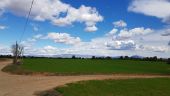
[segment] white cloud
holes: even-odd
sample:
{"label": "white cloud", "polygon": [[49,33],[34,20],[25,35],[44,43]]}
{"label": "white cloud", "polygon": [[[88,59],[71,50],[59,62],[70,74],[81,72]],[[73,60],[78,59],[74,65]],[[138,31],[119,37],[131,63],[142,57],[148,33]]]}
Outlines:
{"label": "white cloud", "polygon": [[[100,38],[95,38],[88,42],[84,42],[78,43],[74,46],[70,46],[69,48],[57,48],[52,45],[48,45],[40,48],[35,48],[35,46],[25,47],[25,53],[23,54],[30,55],[47,55],[45,56],[51,55],[68,54],[72,54],[91,55],[95,55],[100,56],[98,55],[105,56],[119,56],[123,55],[123,56],[127,55],[129,56],[134,55],[149,56],[168,57],[169,57],[170,50],[168,49],[167,42],[168,39],[165,40],[158,37],[157,37],[158,35],[149,34],[149,35],[144,36],[144,42],[142,39],[142,42],[138,42],[140,41],[139,38],[142,36],[136,37],[137,39],[131,38],[133,39],[121,40],[112,40],[112,38],[107,36],[99,37]],[[31,42],[33,42],[38,41],[36,40],[42,39],[47,36],[43,36],[39,34],[39,35],[34,36],[30,39],[27,40]],[[6,51],[7,50],[3,50],[3,51],[3,55]],[[165,36],[161,36],[161,33],[159,33],[159,36],[163,37]],[[154,42],[156,42],[155,44],[152,42],[152,38]],[[154,41],[154,39],[156,40],[158,41]],[[31,45],[29,44],[27,43],[27,45]],[[1,54],[2,52],[2,51],[0,51]],[[47,39],[46,37],[45,39]],[[159,40],[160,38],[160,42]],[[0,48],[1,50],[1,46]],[[36,38],[38,39],[35,39]]]}
{"label": "white cloud", "polygon": [[114,26],[117,27],[126,27],[127,25],[127,23],[125,21],[121,20],[119,21],[113,22]]}
{"label": "white cloud", "polygon": [[168,47],[164,46],[157,46],[145,45],[141,45],[139,48],[139,50],[146,51],[160,52],[167,52],[168,51]]}
{"label": "white cloud", "polygon": [[0,44],[0,55],[6,55],[11,54],[11,49],[8,47]]}
{"label": "white cloud", "polygon": [[158,30],[154,30],[154,32],[144,36],[141,35],[137,37],[134,37],[135,40],[140,40],[140,38],[142,42],[146,42],[149,43],[150,41],[150,44],[154,45],[152,44],[157,43],[159,45],[163,44],[166,45],[169,40],[169,36],[162,36],[163,33],[166,32],[167,29],[166,28],[164,29]]}
{"label": "white cloud", "polygon": [[136,45],[134,41],[132,40],[129,40],[125,41],[111,41],[106,43],[107,48],[111,50],[131,50],[136,48]]}
{"label": "white cloud", "polygon": [[40,55],[48,56],[51,55],[62,54],[61,50],[55,47],[48,45],[46,46],[45,46],[41,48],[29,48],[25,49],[24,47],[24,51],[25,53],[23,54],[27,55],[31,55],[35,56]]}
{"label": "white cloud", "polygon": [[33,29],[34,33],[35,32],[39,31],[39,28],[37,24],[31,23],[31,25]]}
{"label": "white cloud", "polygon": [[0,30],[3,30],[7,28],[6,26],[2,25],[0,25]]}
{"label": "white cloud", "polygon": [[166,32],[162,33],[162,36],[170,36],[170,29],[163,30]]}
{"label": "white cloud", "polygon": [[162,36],[162,32],[163,33],[168,29],[163,29],[159,30],[155,30],[155,32],[144,36],[141,35],[133,38],[137,43],[138,44],[138,48],[136,49],[140,48],[138,49],[143,50],[143,52],[151,51],[154,52],[160,52],[164,53],[164,54],[169,52],[170,50],[168,47],[167,43],[169,42],[169,37],[167,36]]}
{"label": "white cloud", "polygon": [[[139,27],[138,27],[131,29],[127,29],[126,26],[127,26],[126,22],[125,22],[122,20],[118,21],[117,21],[113,23],[115,25],[113,29],[105,35],[111,37],[112,37],[113,40],[124,40],[129,39],[133,37],[143,35],[141,36],[149,34],[155,31],[149,28]],[[117,28],[118,27],[120,28]]]}
{"label": "white cloud", "polygon": [[110,32],[106,34],[106,36],[110,36],[115,39],[118,40],[116,39],[121,40],[127,39],[137,36],[146,35],[151,33],[155,31],[149,28],[146,28],[146,29],[142,27],[136,27],[138,28],[129,29],[131,30],[125,29],[120,29],[120,30],[113,28]]}
{"label": "white cloud", "polygon": [[[38,34],[32,37],[33,38],[29,38],[26,40],[21,42],[21,45],[25,47],[23,48],[27,50],[31,49],[32,49],[32,48],[36,43],[37,41],[42,40],[48,40],[48,39],[52,40],[56,43],[68,44],[69,45],[74,45],[74,46],[79,44],[82,43],[80,38],[78,37],[73,37],[69,35],[71,34],[65,33],[60,33],[50,32],[52,33],[48,33],[47,35]],[[49,49],[49,46],[48,47]]]}
{"label": "white cloud", "polygon": [[137,27],[139,28],[134,28],[129,30],[125,29],[120,30],[120,34],[119,32],[117,39],[126,39],[130,38],[134,36],[145,35],[153,32],[153,30],[149,28],[146,28],[146,29],[142,27]]}
{"label": "white cloud", "polygon": [[168,0],[133,0],[128,9],[128,10],[136,13],[140,13],[148,16],[154,16],[161,19],[165,22],[169,22],[170,20],[170,1]]}
{"label": "white cloud", "polygon": [[[70,5],[63,3],[59,0],[40,0],[42,1],[36,0],[38,1],[35,1],[32,11],[31,16],[33,19],[41,21],[48,20],[50,20],[54,18],[54,16],[58,16],[60,13],[61,12],[66,12]],[[10,12],[16,15],[21,16],[27,16],[32,1],[30,0],[2,0],[0,4],[1,5],[0,8],[6,10],[4,11]]]}
{"label": "white cloud", "polygon": [[110,31],[110,32],[105,35],[108,36],[114,36],[118,31],[118,29],[114,28]]}
{"label": "white cloud", "polygon": [[[34,20],[41,21],[49,21],[53,24],[57,26],[65,26],[73,24],[75,22],[85,23],[86,27],[91,27],[96,26],[96,23],[103,21],[103,18],[98,12],[95,8],[89,7],[82,5],[78,8],[75,8],[68,4],[64,3],[59,0],[36,0],[33,7],[31,14],[31,18]],[[0,5],[0,10],[2,15],[2,9],[4,14],[4,12],[9,12],[14,14],[18,16],[27,16],[31,2],[31,0],[1,0]],[[93,31],[95,31],[98,29],[96,28],[97,29]],[[63,14],[65,15],[62,15]]]}
{"label": "white cloud", "polygon": [[32,37],[35,39],[39,39],[43,38],[43,35],[42,34],[38,34]]}
{"label": "white cloud", "polygon": [[98,30],[99,29],[95,26],[90,26],[86,27],[85,31],[90,32],[94,32]]}
{"label": "white cloud", "polygon": [[168,37],[161,36],[161,34],[165,32],[167,33],[168,32],[164,31],[168,29],[157,30],[153,30],[149,28],[139,27],[131,29],[129,29],[123,28],[119,30],[114,28],[110,32],[105,35],[109,37],[106,38],[108,39],[104,38],[100,41],[106,41],[105,45],[106,45],[107,48],[114,50],[132,50],[143,51],[148,52],[146,51],[155,52],[168,52],[167,42],[169,41]]}
{"label": "white cloud", "polygon": [[47,39],[50,39],[55,41],[53,42],[59,43],[63,43],[73,45],[79,44],[81,41],[82,40],[78,37],[73,37],[69,35],[71,34],[65,33],[60,33],[50,32],[52,33],[48,33]]}
{"label": "white cloud", "polygon": [[58,49],[52,46],[48,46],[50,45],[46,46],[42,49],[41,48],[41,52],[48,54],[47,53],[49,54],[53,54],[57,52],[58,50]]}
{"label": "white cloud", "polygon": [[25,47],[23,48],[27,50],[28,49],[32,49],[33,48],[33,44],[34,46],[37,40],[38,41],[40,39],[44,39],[45,38],[42,34],[38,34],[32,37],[33,38],[29,38],[26,40],[21,42],[21,45]]}

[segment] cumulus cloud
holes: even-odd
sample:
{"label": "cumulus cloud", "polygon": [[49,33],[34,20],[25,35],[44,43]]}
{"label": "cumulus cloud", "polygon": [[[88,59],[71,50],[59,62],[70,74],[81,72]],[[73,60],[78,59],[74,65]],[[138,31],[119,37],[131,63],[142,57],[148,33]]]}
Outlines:
{"label": "cumulus cloud", "polygon": [[40,50],[42,51],[40,52],[44,53],[53,54],[57,52],[59,50],[57,48],[49,45],[47,46],[46,46]]}
{"label": "cumulus cloud", "polygon": [[142,27],[138,27],[140,28],[135,28],[128,30],[125,29],[121,30],[119,34],[118,33],[118,38],[129,38],[133,36],[144,35],[148,34],[153,32],[153,30],[149,28],[146,28],[146,29]]}
{"label": "cumulus cloud", "polygon": [[0,30],[3,30],[7,28],[6,26],[2,25],[0,25]]}
{"label": "cumulus cloud", "polygon": [[50,39],[55,41],[53,42],[59,43],[63,43],[73,45],[75,45],[81,42],[81,39],[78,37],[73,37],[69,35],[71,34],[65,33],[60,33],[50,32],[52,33],[48,33],[47,39]]}
{"label": "cumulus cloud", "polygon": [[132,12],[139,13],[149,16],[153,16],[161,19],[165,22],[166,22],[170,23],[170,1],[168,0],[133,0],[128,9],[128,10]]}
{"label": "cumulus cloud", "polygon": [[137,48],[136,47],[136,45],[134,41],[133,40],[129,40],[127,41],[111,41],[106,43],[107,48],[111,50],[129,50]]}
{"label": "cumulus cloud", "polygon": [[44,39],[45,38],[42,34],[38,34],[36,35],[31,38],[29,38],[21,42],[21,45],[24,46],[24,49],[32,49],[32,48],[36,41],[38,41],[40,39]]}
{"label": "cumulus cloud", "polygon": [[89,28],[94,30],[95,31],[97,30],[96,25],[97,22],[103,21],[103,17],[100,15],[96,9],[91,7],[87,7],[83,5],[81,6],[79,6],[81,7],[77,9],[72,7],[71,7],[68,9],[67,14],[65,17],[62,17],[53,21],[54,24],[57,25],[61,26],[70,25],[74,22],[84,22],[87,27],[86,29]]}
{"label": "cumulus cloud", "polygon": [[0,54],[2,55],[6,55],[11,54],[11,49],[9,47],[2,45],[0,45]]}
{"label": "cumulus cloud", "polygon": [[108,36],[114,36],[118,31],[118,29],[114,28],[110,31],[110,32],[105,35]]}
{"label": "cumulus cloud", "polygon": [[168,44],[170,47],[170,40]]}
{"label": "cumulus cloud", "polygon": [[121,20],[119,21],[113,22],[113,25],[116,27],[126,27],[127,25],[127,23],[125,21]]}
{"label": "cumulus cloud", "polygon": [[[127,29],[126,26],[127,26],[126,22],[125,22],[122,20],[114,22],[114,26],[115,25],[113,29],[105,35],[113,38],[111,39],[118,40],[122,40],[129,39],[136,36],[142,35],[146,35],[151,33],[155,31],[154,30],[150,28],[138,27],[130,29]],[[120,28],[117,28],[118,27]]]}
{"label": "cumulus cloud", "polygon": [[[37,41],[42,40],[52,40],[56,43],[60,43],[70,45],[74,45],[74,46],[79,44],[82,43],[80,38],[78,37],[72,37],[70,34],[66,33],[59,33],[51,32],[46,35],[40,34],[38,34],[36,35],[31,38],[29,38],[21,42],[21,45],[25,47],[23,48],[27,50],[32,49],[32,48],[36,43]],[[51,48],[52,50],[52,47]]]}
{"label": "cumulus cloud", "polygon": [[[138,27],[130,29],[128,29],[125,27],[126,28],[117,29],[119,28],[114,28],[109,32],[104,36],[106,36],[105,38],[101,38],[100,42],[105,43],[106,48],[110,50],[135,50],[140,51],[161,52],[167,52],[168,50],[167,45],[166,45],[169,40],[168,37],[161,36],[160,34],[167,32],[165,33],[167,34],[163,34],[167,36],[168,35],[167,30],[168,32],[168,29],[156,30],[154,30],[150,28]],[[101,42],[104,41],[106,42]]]}
{"label": "cumulus cloud", "polygon": [[[74,8],[74,7],[59,0],[38,0],[36,1],[35,2],[31,13],[31,17],[33,20],[40,21],[49,21],[53,24],[57,26],[65,26],[73,24],[74,22],[78,22],[83,23],[85,24],[87,28],[93,28],[93,29],[89,31],[96,31],[97,30],[96,25],[96,23],[103,21],[103,16],[100,15],[96,9],[96,8],[89,7],[82,5],[78,8]],[[9,12],[14,14],[18,16],[27,16],[31,2],[31,0],[1,0],[0,5],[0,13]],[[95,28],[95,30],[94,29]]]}
{"label": "cumulus cloud", "polygon": [[50,45],[45,46],[40,48],[29,48],[25,49],[24,47],[24,54],[26,55],[39,56],[37,55],[49,56],[58,54],[62,54],[62,52],[64,52],[59,49]]}
{"label": "cumulus cloud", "polygon": [[106,34],[106,36],[110,36],[117,40],[123,40],[131,38],[137,36],[142,35],[146,35],[151,33],[154,32],[153,30],[149,28],[137,27],[138,28],[129,29],[131,30],[125,29],[120,29],[122,30],[115,29],[115,28],[110,31],[110,32]]}
{"label": "cumulus cloud", "polygon": [[90,26],[86,27],[85,31],[90,32],[94,32],[98,30],[99,29],[95,26]]}
{"label": "cumulus cloud", "polygon": [[158,46],[144,45],[140,45],[139,49],[140,48],[139,50],[147,51],[160,52],[167,52],[168,51],[168,47],[162,46]]}
{"label": "cumulus cloud", "polygon": [[162,33],[162,36],[170,36],[170,29],[163,30],[166,32]]}
{"label": "cumulus cloud", "polygon": [[[109,32],[105,35],[106,37],[99,41],[106,41],[104,42],[106,47],[107,48],[113,50],[135,50],[139,48],[136,48],[140,45],[138,44],[140,40],[139,37],[142,37],[150,34],[154,32],[155,31],[149,28],[139,27],[138,27],[130,29],[127,29],[125,26],[121,28],[117,28],[115,27]],[[121,23],[120,25],[122,25]],[[127,25],[126,23],[125,25]]]}
{"label": "cumulus cloud", "polygon": [[40,31],[39,30],[39,28],[37,24],[31,23],[32,28],[34,32]]}

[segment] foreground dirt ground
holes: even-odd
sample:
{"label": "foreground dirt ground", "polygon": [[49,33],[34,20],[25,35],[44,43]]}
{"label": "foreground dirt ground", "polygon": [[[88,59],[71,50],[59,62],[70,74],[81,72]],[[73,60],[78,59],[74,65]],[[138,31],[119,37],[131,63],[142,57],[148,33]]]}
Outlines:
{"label": "foreground dirt ground", "polygon": [[[95,80],[112,79],[123,79],[140,78],[152,78],[165,77],[169,77],[169,76],[151,75],[92,75],[74,76],[29,76],[17,75],[13,75],[0,71],[0,96],[35,96],[34,93],[37,92],[46,90],[51,89],[57,86],[64,85],[64,84],[78,81],[87,80]],[[11,63],[11,61],[9,60],[7,61],[0,61],[0,70],[5,66]]]}

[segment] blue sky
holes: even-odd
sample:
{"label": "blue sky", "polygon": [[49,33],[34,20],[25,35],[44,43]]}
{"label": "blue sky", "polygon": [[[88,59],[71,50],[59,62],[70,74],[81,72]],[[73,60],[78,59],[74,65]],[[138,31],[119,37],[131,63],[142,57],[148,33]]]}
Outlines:
{"label": "blue sky", "polygon": [[[25,54],[33,55],[38,54],[44,55],[67,54],[101,55],[107,56],[132,55],[152,56],[165,57],[170,57],[170,44],[169,46],[170,38],[169,40],[170,34],[170,1],[166,0],[109,0],[105,1],[99,0],[75,0],[73,3],[73,0],[35,0],[27,28],[27,29],[20,43],[25,47]],[[32,0],[26,0],[22,1],[18,0],[2,0],[0,3],[0,54],[10,54],[10,46],[20,39],[29,9]]]}

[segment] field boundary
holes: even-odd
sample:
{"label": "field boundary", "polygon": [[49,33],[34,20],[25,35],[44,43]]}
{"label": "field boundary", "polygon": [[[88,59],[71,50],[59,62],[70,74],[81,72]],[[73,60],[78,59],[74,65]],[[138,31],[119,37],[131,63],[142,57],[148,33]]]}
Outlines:
{"label": "field boundary", "polygon": [[25,70],[20,67],[20,65],[17,65],[10,64],[6,65],[3,69],[0,69],[4,72],[15,75],[24,75],[37,76],[35,75],[42,76],[74,76],[89,75],[93,75],[91,76],[96,75],[137,75],[146,76],[150,75],[155,76],[170,76],[170,74],[160,74],[154,73],[156,74],[152,73],[144,73],[146,74],[142,73],[141,74],[139,73],[98,73],[100,72],[94,73],[75,73],[77,72],[73,73],[60,73],[44,72],[36,72],[28,70]]}

